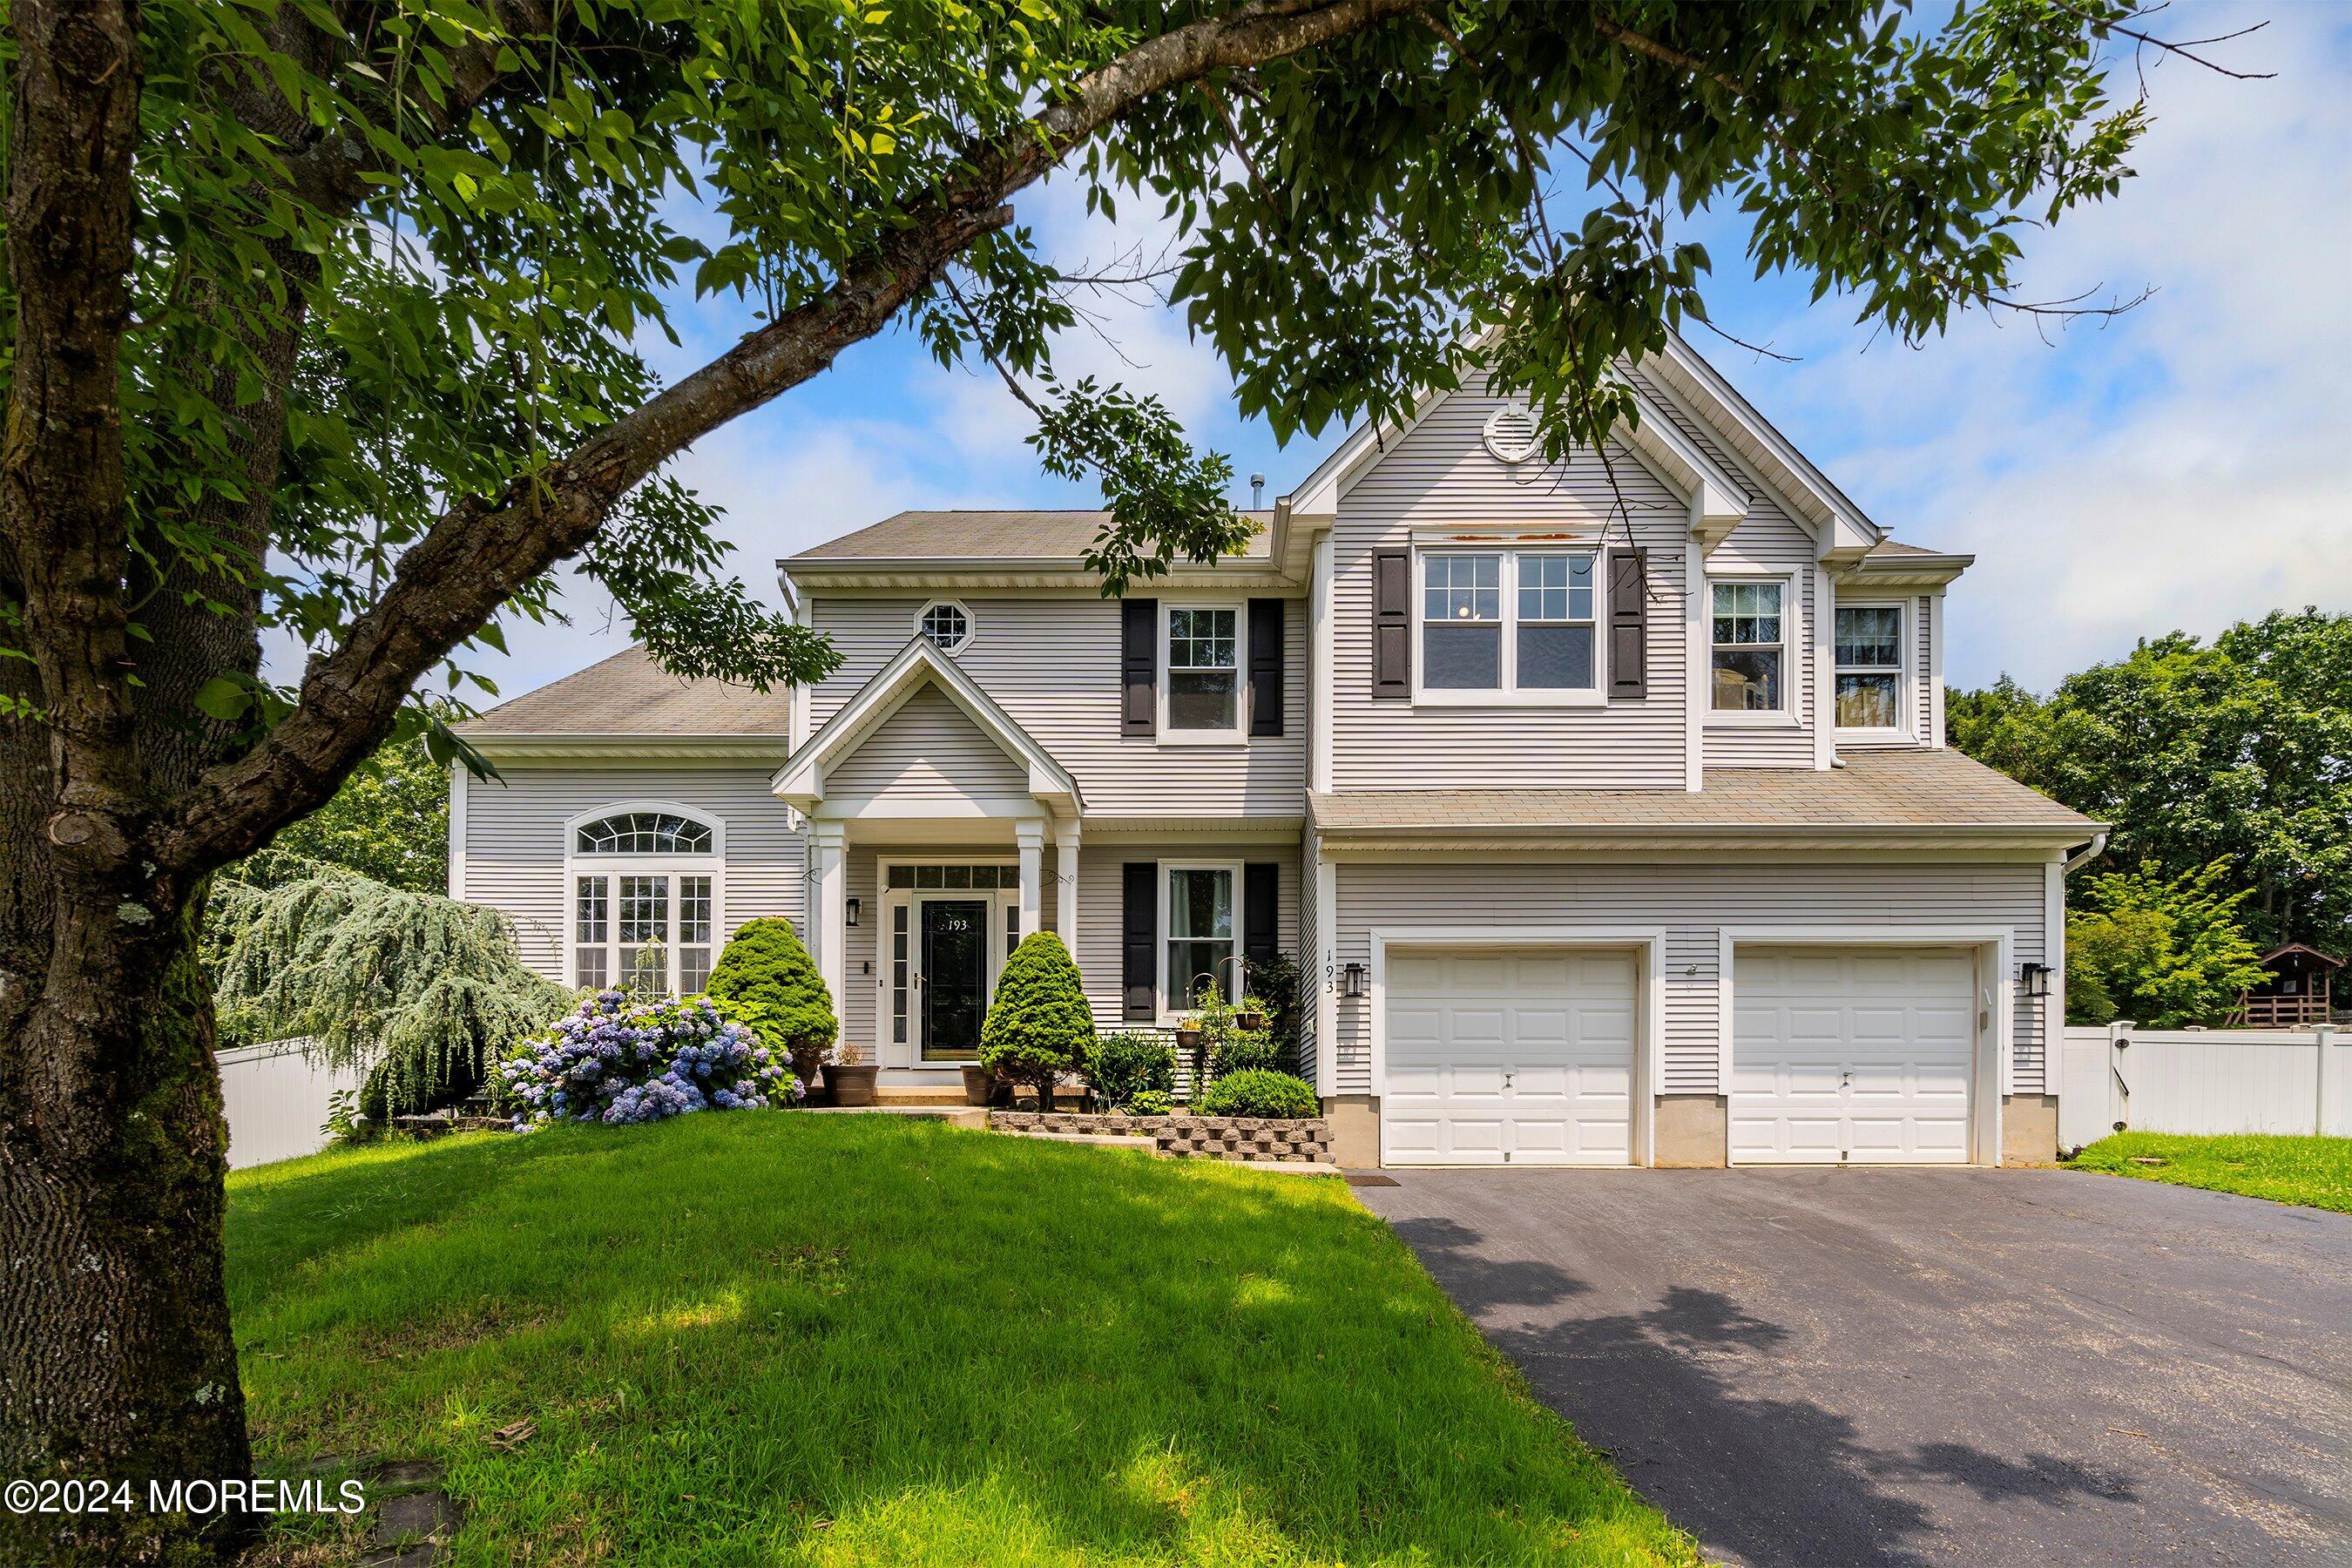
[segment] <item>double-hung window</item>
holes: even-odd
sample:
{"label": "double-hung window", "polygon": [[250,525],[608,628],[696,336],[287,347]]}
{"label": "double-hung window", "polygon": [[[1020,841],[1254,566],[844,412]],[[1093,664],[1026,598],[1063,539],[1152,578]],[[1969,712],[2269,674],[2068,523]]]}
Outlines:
{"label": "double-hung window", "polygon": [[673,811],[619,811],[575,826],[569,847],[572,984],[599,989],[620,986],[672,995],[701,992],[712,966],[716,930],[717,843],[712,825]]}
{"label": "double-hung window", "polygon": [[1901,693],[1903,675],[1903,612],[1899,605],[1839,605],[1834,615],[1836,726],[1848,729],[1893,730],[1901,727]]}
{"label": "double-hung window", "polygon": [[1166,612],[1165,654],[1167,675],[1162,731],[1179,734],[1239,738],[1240,732],[1239,610],[1234,606],[1171,606]]}
{"label": "double-hung window", "polygon": [[1720,712],[1778,712],[1783,709],[1784,671],[1787,654],[1784,580],[1717,582],[1712,584],[1711,710]]}
{"label": "double-hung window", "polygon": [[1594,553],[1554,551],[1429,552],[1422,555],[1419,682],[1424,693],[1532,694],[1538,700],[1599,691]]}
{"label": "double-hung window", "polygon": [[1238,868],[1226,866],[1171,866],[1164,868],[1167,911],[1162,993],[1167,1009],[1181,1010],[1194,1006],[1200,991],[1206,984],[1237,1000],[1241,994],[1241,964],[1236,962]]}

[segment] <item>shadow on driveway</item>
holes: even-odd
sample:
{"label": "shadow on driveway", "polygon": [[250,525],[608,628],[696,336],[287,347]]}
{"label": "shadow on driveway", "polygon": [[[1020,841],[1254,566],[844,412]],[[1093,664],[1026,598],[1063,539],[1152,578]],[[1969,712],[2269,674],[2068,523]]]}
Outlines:
{"label": "shadow on driveway", "polygon": [[1399,1187],[1362,1194],[1545,1400],[1702,1543],[1710,1558],[1759,1564],[2352,1562],[2352,1222],[2311,1227],[2240,1198],[2172,1213],[2182,1190],[2049,1172],[1398,1172]]}

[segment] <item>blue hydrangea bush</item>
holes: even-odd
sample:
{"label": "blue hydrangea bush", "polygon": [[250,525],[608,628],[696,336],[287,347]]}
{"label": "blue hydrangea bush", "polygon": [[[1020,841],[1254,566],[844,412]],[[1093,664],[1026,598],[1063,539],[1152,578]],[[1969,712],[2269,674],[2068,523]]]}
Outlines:
{"label": "blue hydrangea bush", "polygon": [[640,1123],[706,1110],[757,1109],[798,1104],[805,1089],[751,1026],[730,1020],[704,998],[646,1001],[618,990],[603,990],[583,1000],[578,1010],[528,1044],[499,1068],[496,1085],[499,1100],[513,1113],[518,1130],[561,1121]]}

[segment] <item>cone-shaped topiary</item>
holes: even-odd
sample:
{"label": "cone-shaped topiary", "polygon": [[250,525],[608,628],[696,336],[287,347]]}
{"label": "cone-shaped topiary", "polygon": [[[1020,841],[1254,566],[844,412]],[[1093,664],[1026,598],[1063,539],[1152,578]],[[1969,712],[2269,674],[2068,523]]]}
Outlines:
{"label": "cone-shaped topiary", "polygon": [[1050,1110],[1055,1079],[1082,1068],[1094,1037],[1094,1026],[1076,967],[1058,936],[1040,931],[1024,938],[1005,963],[982,1028],[981,1064],[1006,1080],[1035,1085],[1041,1110]]}
{"label": "cone-shaped topiary", "polygon": [[728,1016],[753,1027],[769,1048],[791,1059],[794,1072],[803,1084],[811,1082],[837,1036],[838,1023],[826,985],[789,921],[779,917],[749,921],[729,940],[705,986],[705,993]]}

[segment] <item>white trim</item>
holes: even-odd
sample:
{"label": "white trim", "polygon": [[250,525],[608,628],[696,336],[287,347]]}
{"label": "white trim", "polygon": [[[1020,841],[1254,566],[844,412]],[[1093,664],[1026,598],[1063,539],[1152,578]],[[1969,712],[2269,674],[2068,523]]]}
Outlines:
{"label": "white trim", "polygon": [[1310,837],[1313,884],[1305,893],[1315,900],[1317,943],[1312,976],[1316,988],[1317,1092],[1327,1100],[1336,1094],[1339,1079],[1339,1047],[1337,1016],[1337,925],[1336,873],[1324,855],[1320,835]]}
{"label": "white trim", "polygon": [[453,762],[450,766],[450,784],[446,849],[446,878],[448,897],[463,900],[467,883],[467,849],[468,799],[468,774],[462,764]]}
{"label": "white trim", "polygon": [[935,597],[925,601],[916,612],[910,624],[913,636],[930,641],[923,624],[933,607],[951,607],[964,617],[964,634],[950,645],[931,644],[942,652],[951,656],[962,652],[971,645],[978,631],[977,618],[961,599],[952,597]]}
{"label": "white trim", "polygon": [[1812,684],[1810,704],[1813,717],[1815,770],[1829,771],[1835,763],[1833,724],[1833,656],[1831,629],[1834,613],[1829,573],[1817,565],[1813,572],[1813,613],[1811,616]]}
{"label": "white trim", "polygon": [[1076,963],[1078,949],[1079,900],[1077,897],[1081,851],[1080,829],[1075,822],[1057,825],[1055,840],[1055,931]]}
{"label": "white trim", "polygon": [[[826,797],[826,769],[861,744],[927,682],[934,684],[1008,756],[1026,766],[1031,795],[1059,814],[1083,816],[1085,800],[1074,778],[952,659],[920,637],[914,637],[822,725],[770,781],[772,794],[803,813],[815,816]],[[943,801],[928,806],[929,815],[957,815]]]}
{"label": "white trim", "polygon": [[[890,870],[898,866],[1018,866],[1018,857],[983,849],[968,853],[946,849],[919,854],[877,855],[875,875],[877,914],[874,947],[874,1062],[886,1068],[914,1071],[949,1071],[961,1065],[966,1058],[953,1058],[927,1062],[923,1058],[919,997],[921,989],[920,904],[925,900],[983,900],[988,903],[983,1017],[1010,952],[1006,941],[1005,910],[1028,896],[1026,889],[1013,891],[1010,907],[1005,889],[891,888]],[[892,939],[896,909],[902,907],[908,910],[908,1037],[903,1044],[889,1038],[894,1018]],[[1024,922],[1024,936],[1035,929]]]}
{"label": "white trim", "polygon": [[[1803,721],[1798,700],[1802,688],[1796,668],[1798,652],[1806,631],[1795,572],[1765,568],[1711,568],[1706,576],[1706,597],[1703,604],[1701,635],[1706,640],[1706,664],[1698,697],[1706,728],[1801,728]],[[1712,595],[1715,585],[1768,582],[1781,584],[1783,595],[1780,650],[1783,661],[1780,708],[1769,710],[1715,710],[1712,705],[1713,684]],[[1724,645],[1727,647],[1768,647],[1775,645]]]}
{"label": "white trim", "polygon": [[[1885,597],[1859,594],[1852,600],[1832,602],[1828,617],[1829,708],[1824,712],[1824,722],[1839,738],[1874,741],[1918,739],[1915,689],[1917,678],[1914,650],[1917,633],[1917,600],[1906,595]],[[1835,614],[1841,610],[1894,608],[1901,618],[1897,635],[1898,656],[1896,722],[1892,727],[1852,727],[1836,725],[1834,678],[1844,670],[1836,657]],[[1856,667],[1858,673],[1887,674],[1884,667]]]}
{"label": "white trim", "polygon": [[1664,961],[1666,930],[1659,927],[1517,926],[1373,927],[1369,932],[1370,976],[1368,991],[1369,1079],[1372,1098],[1384,1105],[1381,1119],[1381,1163],[1386,1163],[1384,1109],[1387,1069],[1386,1005],[1388,948],[1639,949],[1643,972],[1636,987],[1642,1002],[1634,1055],[1634,1078],[1632,1095],[1631,1163],[1637,1167],[1654,1164],[1655,1105],[1664,1085]]}
{"label": "white trim", "polygon": [[[2003,926],[1880,926],[1728,925],[1718,928],[1718,1034],[1717,1093],[1725,1097],[1727,1121],[1734,1051],[1736,952],[1739,945],[1796,947],[1969,948],[1977,953],[1973,1004],[1977,1016],[1971,1079],[1970,1163],[1995,1165],[2001,1163],[2002,1100],[2012,1091],[2014,1048],[2013,928]],[[1727,1127],[1726,1162],[1732,1163]]]}
{"label": "white trim", "polygon": [[1926,742],[1930,748],[1942,749],[1946,746],[1946,693],[1943,658],[1945,637],[1945,594],[1940,589],[1931,595],[1928,627],[1929,638],[1929,732]]}
{"label": "white trim", "polygon": [[1230,999],[1237,1003],[1244,994],[1244,974],[1246,873],[1244,861],[1219,859],[1157,859],[1155,879],[1157,949],[1154,966],[1158,995],[1159,1024],[1162,1027],[1173,1026],[1180,1015],[1191,1014],[1191,979],[1187,976],[1183,1006],[1175,1006],[1169,970],[1170,947],[1177,941],[1214,941],[1209,938],[1177,938],[1172,932],[1170,874],[1176,871],[1221,871],[1230,874],[1233,934],[1230,939],[1233,962],[1220,960],[1219,968],[1228,988]]}
{"label": "white trim", "polygon": [[2041,1093],[2055,1099],[2061,1091],[2066,1001],[2065,879],[2069,866],[2062,851],[2045,866],[2042,962],[2049,966],[2048,989],[2041,1008],[2041,1022],[2043,1082]]}
{"label": "white trim", "polygon": [[496,763],[530,764],[572,762],[604,764],[640,763],[717,762],[748,765],[778,763],[791,752],[788,736],[772,734],[700,735],[641,732],[604,733],[477,733],[461,728],[459,731],[477,751]]}
{"label": "white trim", "polygon": [[[723,818],[706,809],[667,800],[637,798],[605,803],[567,817],[563,822],[562,973],[565,985],[579,987],[578,883],[583,877],[604,877],[607,934],[603,945],[608,956],[604,985],[616,985],[622,978],[618,971],[620,891],[615,877],[665,877],[669,879],[666,924],[667,982],[671,994],[679,994],[681,945],[676,939],[680,903],[677,878],[707,875],[710,880],[710,959],[714,967],[730,933],[726,920],[726,825]],[[643,854],[590,854],[578,851],[578,828],[604,818],[631,812],[656,812],[677,815],[710,828],[712,844],[708,851]]]}
{"label": "white trim", "polygon": [[1703,792],[1705,771],[1705,721],[1711,696],[1710,607],[1708,582],[1702,546],[1696,537],[1684,552],[1685,584],[1685,792],[1695,794]]}
{"label": "white trim", "polygon": [[[1464,541],[1456,537],[1441,545],[1413,547],[1412,560],[1410,634],[1412,637],[1412,704],[1417,707],[1517,708],[1605,708],[1609,685],[1605,628],[1610,553],[1597,542],[1588,545],[1553,542],[1539,545],[1501,541]],[[1498,686],[1492,688],[1432,688],[1423,684],[1428,665],[1424,645],[1427,563],[1437,556],[1493,556],[1498,559],[1498,618],[1495,623],[1498,637]],[[1528,555],[1590,559],[1591,615],[1584,620],[1538,623],[1545,625],[1586,625],[1592,630],[1594,681],[1589,688],[1522,688],[1517,684],[1517,656],[1520,561]]]}
{"label": "white trim", "polygon": [[[1218,595],[1190,595],[1159,600],[1157,613],[1155,739],[1163,745],[1244,748],[1248,744],[1250,683],[1248,679],[1248,608],[1245,597]],[[1234,662],[1233,725],[1226,729],[1174,729],[1169,720],[1172,679],[1170,651],[1173,614],[1181,610],[1221,612],[1234,616]]]}
{"label": "white trim", "polygon": [[835,1006],[838,1047],[845,1049],[854,1044],[848,1039],[846,1012],[846,828],[842,823],[810,822],[804,840],[807,847],[809,884],[803,931]]}
{"label": "white trim", "polygon": [[1333,600],[1336,545],[1328,530],[1317,537],[1312,547],[1309,630],[1310,706],[1308,715],[1309,741],[1309,788],[1328,791],[1333,771],[1333,687],[1335,660]]}

